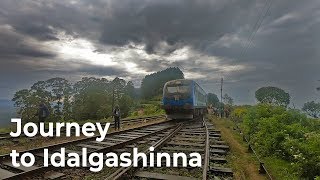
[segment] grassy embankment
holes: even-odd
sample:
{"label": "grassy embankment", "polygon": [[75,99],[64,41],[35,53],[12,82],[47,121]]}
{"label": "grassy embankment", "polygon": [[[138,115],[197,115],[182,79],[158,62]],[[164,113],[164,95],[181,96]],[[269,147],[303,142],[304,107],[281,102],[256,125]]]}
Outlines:
{"label": "grassy embankment", "polygon": [[259,170],[259,165],[257,161],[252,154],[248,152],[248,146],[243,142],[242,138],[238,132],[234,130],[234,123],[228,119],[222,119],[211,116],[210,117],[210,118],[217,129],[221,131],[222,138],[230,147],[230,153],[227,157],[228,162],[232,163],[231,164],[231,168],[233,169],[234,173],[234,178],[237,179],[251,179],[253,180],[266,179],[266,177],[260,174],[259,175],[258,168]]}
{"label": "grassy embankment", "polygon": [[232,123],[236,123],[242,130],[259,157],[265,164],[265,166],[275,179],[313,179],[320,176],[320,120],[309,118],[299,110],[292,109],[288,109],[284,107],[267,104],[260,104],[255,106],[242,106],[234,108]]}
{"label": "grassy embankment", "polygon": [[[239,132],[235,130],[236,126],[234,122],[229,119],[224,119],[214,118],[213,122],[216,125],[217,129],[221,130],[222,136],[223,138],[230,147],[231,154],[228,155],[228,160],[231,164],[232,168],[234,171],[234,175],[235,179],[250,179],[254,180],[259,179],[267,179],[267,177],[263,175],[259,174],[259,165],[258,161],[253,154],[248,152],[248,145],[243,139]],[[271,156],[269,157],[263,157],[262,159],[265,164],[269,173],[271,173],[272,177],[276,179],[298,179],[298,177],[294,176],[290,167],[290,163],[280,159]]]}

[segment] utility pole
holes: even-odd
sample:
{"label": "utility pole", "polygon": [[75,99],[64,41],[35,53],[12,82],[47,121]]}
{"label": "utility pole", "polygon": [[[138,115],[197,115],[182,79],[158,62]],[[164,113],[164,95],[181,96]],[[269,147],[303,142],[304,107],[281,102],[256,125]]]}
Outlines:
{"label": "utility pole", "polygon": [[222,96],[223,92],[223,78],[221,78],[221,90],[220,88],[221,92],[221,97],[220,110],[220,118],[224,117],[223,116],[223,96],[222,98],[223,94]]}

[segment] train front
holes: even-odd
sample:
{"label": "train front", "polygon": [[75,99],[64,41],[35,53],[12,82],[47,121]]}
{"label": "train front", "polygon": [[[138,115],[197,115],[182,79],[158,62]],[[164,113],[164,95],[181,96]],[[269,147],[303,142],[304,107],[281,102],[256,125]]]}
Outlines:
{"label": "train front", "polygon": [[193,117],[193,100],[192,81],[190,80],[186,80],[182,79],[180,80],[173,80],[168,82],[164,85],[163,92],[163,107],[166,113],[168,118],[175,119],[192,119]]}

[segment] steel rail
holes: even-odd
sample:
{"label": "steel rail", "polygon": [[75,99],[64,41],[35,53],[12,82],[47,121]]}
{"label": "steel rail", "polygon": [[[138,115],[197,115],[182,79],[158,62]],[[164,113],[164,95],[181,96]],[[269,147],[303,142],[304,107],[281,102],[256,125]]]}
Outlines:
{"label": "steel rail", "polygon": [[[163,129],[158,130],[154,132],[149,133],[136,138],[130,139],[129,139],[126,141],[115,144],[111,146],[105,147],[103,149],[99,149],[94,151],[88,152],[88,156],[89,155],[93,153],[97,153],[102,152],[111,151],[114,149],[120,148],[125,146],[126,145],[139,141],[144,138],[148,138],[150,136],[160,133],[164,131],[172,128],[172,126],[170,126]],[[50,163],[49,167],[43,167],[43,166],[33,170],[15,174],[15,175],[8,178],[3,179],[5,180],[12,180],[17,179],[33,174],[33,173],[42,171],[53,166]],[[147,126],[143,126],[145,127],[142,127],[130,129],[130,131],[138,129],[144,128]],[[121,132],[117,132],[113,134],[112,135],[122,134],[121,133]],[[157,124],[152,124],[154,125],[152,126],[157,125],[164,123],[164,122]],[[123,131],[122,130],[122,133],[127,132],[129,131],[127,130]]]}
{"label": "steel rail", "polygon": [[[148,121],[160,118],[165,118],[165,116],[163,115],[159,115],[155,116],[151,116],[141,117],[125,119],[121,119],[120,124],[122,125],[129,124],[133,124],[141,121],[148,120]],[[6,140],[10,140],[22,138],[27,137],[26,135],[22,134],[21,136],[17,137],[11,137],[9,132],[7,133],[0,133],[0,141]],[[114,127],[114,123],[113,121],[111,122],[99,122],[102,123],[110,123],[110,128],[112,128]],[[40,137],[38,133],[35,137]],[[80,128],[83,124],[85,123],[81,124],[80,123]],[[44,129],[47,131],[48,129],[49,128]],[[62,128],[62,130],[65,130],[65,128]],[[54,131],[55,133],[55,130]]]}
{"label": "steel rail", "polygon": [[207,180],[207,174],[209,169],[209,165],[210,151],[210,146],[209,135],[209,131],[207,125],[207,124],[204,119],[204,117],[202,120],[205,127],[206,135],[205,153],[205,158],[204,156],[205,163],[204,161],[203,173],[202,178],[203,180]]}
{"label": "steel rail", "polygon": [[[177,125],[169,134],[158,141],[153,145],[155,151],[156,150],[158,149],[173,136],[177,133],[179,132],[182,127],[182,123],[181,123]],[[123,167],[119,169],[108,177],[107,176],[106,180],[116,180],[121,178],[125,173],[134,168],[132,164],[131,166],[127,167]],[[147,155],[150,154],[150,150],[146,150],[143,152]],[[138,163],[141,162],[142,158],[139,158],[138,161]]]}
{"label": "steel rail", "polygon": [[[36,151],[42,150],[45,148],[49,149],[49,150],[54,148],[58,148],[66,145],[73,144],[80,142],[91,140],[93,140],[100,136],[98,135],[97,135],[90,137],[86,137],[82,139],[79,139],[65,142],[61,143],[51,144],[53,145],[44,146],[27,150],[21,151],[18,153],[34,152],[38,152]],[[113,133],[108,133],[107,136],[121,134],[119,133],[123,133],[137,129],[147,127],[161,124],[166,123],[171,121],[163,121],[165,122],[161,122],[145,125],[141,126],[127,129],[119,131],[111,132]],[[6,154],[0,155],[0,162],[1,162],[7,158],[10,158],[10,153]]]}

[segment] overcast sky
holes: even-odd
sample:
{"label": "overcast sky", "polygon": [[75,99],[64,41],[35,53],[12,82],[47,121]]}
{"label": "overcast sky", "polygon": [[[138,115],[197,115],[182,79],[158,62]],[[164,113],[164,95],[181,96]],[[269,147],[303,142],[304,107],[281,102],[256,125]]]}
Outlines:
{"label": "overcast sky", "polygon": [[262,86],[276,86],[282,88],[291,94],[293,103],[298,106],[309,100],[319,100],[320,92],[316,92],[316,87],[320,85],[320,0],[273,0],[270,10],[252,41],[252,46],[245,51],[245,45],[258,19],[267,9],[266,0],[89,0],[72,0],[68,1],[54,0],[0,0],[0,99],[11,99],[15,91],[24,88],[29,88],[34,82],[55,77],[64,77],[71,81],[79,80],[84,76],[91,76],[113,78],[117,76],[132,81],[138,87],[142,78],[147,74],[161,70],[171,66],[178,66],[184,73],[186,78],[195,79],[202,85],[207,92],[219,93],[219,81],[222,76],[225,80],[225,91],[234,98],[237,104],[248,103],[255,103],[254,94],[255,90]]}

